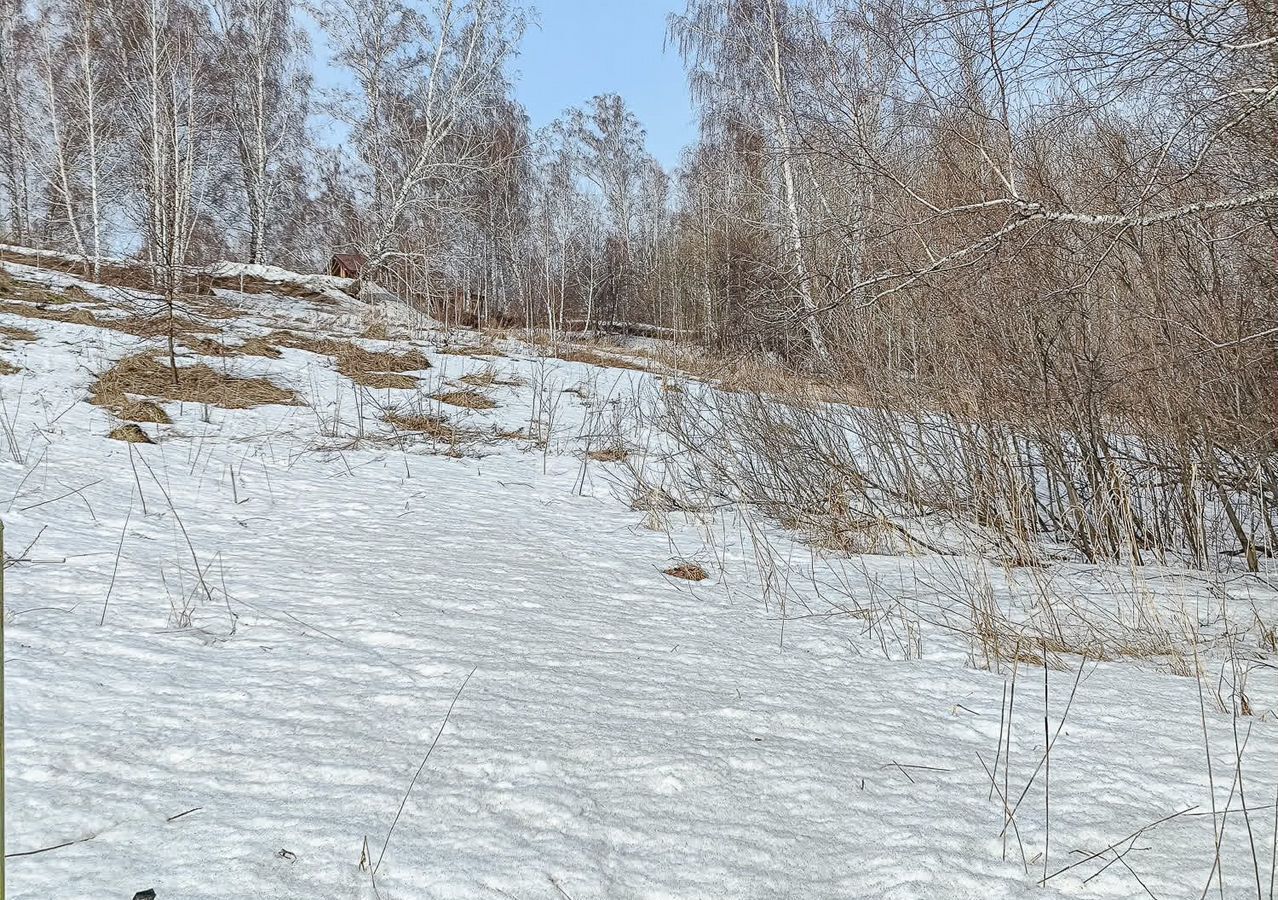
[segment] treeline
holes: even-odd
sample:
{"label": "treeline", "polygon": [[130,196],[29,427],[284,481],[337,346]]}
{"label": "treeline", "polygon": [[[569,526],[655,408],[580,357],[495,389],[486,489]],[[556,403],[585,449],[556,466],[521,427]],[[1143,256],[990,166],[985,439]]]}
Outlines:
{"label": "treeline", "polygon": [[[640,284],[652,279],[673,221],[670,177],[645,149],[643,127],[616,95],[599,95],[535,135],[513,93],[509,75],[529,13],[505,0],[329,0],[305,7],[290,0],[4,0],[0,30],[0,178],[0,228],[14,244],[71,252],[92,259],[122,252],[153,268],[162,287],[179,278],[183,268],[223,258],[316,271],[334,251],[358,252],[370,262],[366,274],[413,299],[444,301],[472,320],[515,320],[551,326],[624,321],[657,313],[639,302]],[[660,314],[671,320],[674,300],[667,298]],[[327,73],[323,89],[315,85],[316,72]]]}
{"label": "treeline", "polygon": [[[1202,557],[1204,515],[1220,515],[1250,558],[1272,551],[1278,488],[1278,0],[958,0],[693,0],[669,22],[669,47],[684,58],[701,117],[700,135],[675,171],[665,171],[644,149],[644,130],[619,97],[602,94],[536,133],[513,95],[510,72],[529,13],[509,0],[324,0],[305,9],[285,0],[6,0],[0,34],[0,215],[12,241],[97,257],[108,251],[134,253],[170,290],[184,265],[223,257],[314,270],[336,249],[365,254],[371,278],[469,321],[572,328],[649,326],[730,352],[749,352],[820,374],[873,402],[1007,424],[1039,437],[1031,468],[1052,464],[1051,516],[1034,505],[982,514],[1064,524],[1110,554],[1158,542],[1118,487],[1134,478],[1160,495],[1160,528]],[[317,69],[337,72],[323,91],[313,84]],[[321,31],[312,49],[303,22]]]}

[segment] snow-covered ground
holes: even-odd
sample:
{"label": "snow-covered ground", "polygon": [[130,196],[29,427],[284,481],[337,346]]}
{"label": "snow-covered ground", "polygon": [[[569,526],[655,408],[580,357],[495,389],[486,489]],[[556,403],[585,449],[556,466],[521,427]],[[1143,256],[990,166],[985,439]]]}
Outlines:
{"label": "snow-covered ground", "polygon": [[[1204,658],[1201,682],[1151,662],[1066,660],[1048,672],[1025,661],[1012,670],[976,668],[956,642],[905,615],[828,614],[813,586],[795,586],[787,622],[761,586],[758,548],[727,516],[652,530],[626,502],[620,466],[582,459],[659,381],[655,375],[546,358],[513,343],[500,358],[441,353],[443,334],[361,343],[370,349],[424,349],[433,364],[416,390],[358,389],[323,355],[287,348],[278,359],[242,356],[200,361],[296,390],[303,404],[238,410],[165,402],[172,425],[142,425],[156,444],[129,444],[106,437],[118,421],[86,400],[97,373],[154,342],[106,328],[2,314],[0,324],[33,330],[36,341],[8,340],[0,355],[22,371],[0,377],[0,493],[10,565],[5,576],[6,851],[21,855],[7,860],[10,898],[124,898],[153,887],[159,900],[370,898],[808,898],[1186,897],[1272,898],[1278,766],[1272,655],[1253,648],[1252,716],[1230,717],[1217,703],[1224,657]],[[358,335],[367,324],[355,301],[335,309],[284,298],[225,295],[244,315],[217,323],[232,342],[280,328]],[[479,437],[456,452],[381,424],[379,405],[441,411]],[[927,593],[911,559],[869,555],[850,568],[843,595],[870,602],[891,583]],[[487,373],[493,410],[443,408],[427,396],[467,374]],[[699,561],[712,577],[696,584],[662,574],[679,561]],[[1124,575],[1070,570],[1079,585],[1120,584]],[[1256,586],[1249,595],[1259,616],[1272,614],[1275,595]],[[8,266],[18,277],[70,284],[76,279]],[[1168,589],[1193,594],[1193,577],[1167,577]],[[412,781],[455,698],[451,715],[419,777]],[[1003,836],[1005,791],[1017,826]],[[1223,887],[1210,878],[1219,840]],[[1207,592],[1186,607],[1206,618]],[[109,303],[110,290],[81,286]]]}

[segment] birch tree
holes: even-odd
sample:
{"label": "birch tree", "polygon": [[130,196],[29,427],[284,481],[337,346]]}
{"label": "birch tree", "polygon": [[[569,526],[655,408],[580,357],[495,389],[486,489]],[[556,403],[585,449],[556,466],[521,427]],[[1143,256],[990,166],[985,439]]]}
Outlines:
{"label": "birch tree", "polygon": [[289,183],[302,181],[299,163],[305,148],[310,75],[301,63],[309,50],[305,32],[294,26],[292,0],[217,0],[213,5],[217,50],[217,85],[225,100],[222,110],[236,148],[247,221],[247,261],[254,264],[266,261],[275,229],[279,223],[279,202]]}
{"label": "birch tree", "polygon": [[690,70],[690,81],[695,96],[707,107],[710,115],[739,116],[752,123],[767,139],[778,168],[778,188],[783,247],[798,303],[796,316],[819,366],[828,366],[830,359],[819,316],[819,304],[809,267],[798,178],[795,171],[794,104],[791,73],[797,59],[790,30],[790,6],[787,0],[690,0],[684,14],[671,17],[670,30]]}
{"label": "birch tree", "polygon": [[29,239],[32,202],[30,187],[30,151],[27,120],[28,110],[24,87],[29,71],[29,59],[24,58],[23,49],[30,46],[30,24],[26,17],[23,0],[0,0],[0,131],[0,162],[3,166],[4,189],[9,230],[15,240],[23,242]]}
{"label": "birch tree", "polygon": [[163,293],[167,323],[170,365],[175,383],[179,377],[174,346],[175,308],[194,231],[203,210],[209,172],[207,152],[218,147],[209,124],[213,119],[213,96],[209,81],[208,61],[212,56],[208,24],[203,10],[186,5],[180,0],[118,0],[111,12],[118,50],[117,69],[125,86],[127,115],[131,141],[138,164],[135,169],[136,220],[155,281]]}
{"label": "birch tree", "polygon": [[484,152],[485,118],[508,94],[506,67],[515,52],[523,27],[523,15],[503,0],[436,0],[411,4],[396,0],[343,0],[331,7],[329,37],[339,63],[352,70],[360,89],[343,104],[340,114],[351,130],[351,142],[357,152],[369,187],[363,208],[364,232],[359,238],[374,270],[406,255],[401,245],[413,230],[439,230],[493,158]]}
{"label": "birch tree", "polygon": [[655,163],[645,149],[645,130],[618,94],[595,95],[583,108],[571,109],[555,128],[578,176],[589,182],[601,197],[607,213],[608,236],[614,248],[611,277],[613,288],[611,316],[613,322],[626,321],[634,288],[634,255],[637,221],[646,176],[651,176]]}

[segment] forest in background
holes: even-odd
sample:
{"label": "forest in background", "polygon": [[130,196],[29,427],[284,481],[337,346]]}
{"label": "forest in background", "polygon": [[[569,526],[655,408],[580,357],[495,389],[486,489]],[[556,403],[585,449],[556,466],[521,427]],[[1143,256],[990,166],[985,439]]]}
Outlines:
{"label": "forest in background", "polygon": [[[815,378],[860,411],[834,428],[821,408],[798,408],[783,421],[756,395],[735,395],[712,410],[681,410],[679,421],[700,484],[785,509],[792,525],[845,535],[891,514],[956,514],[1006,537],[1006,557],[1022,560],[1045,538],[1069,544],[1090,560],[1241,557],[1255,571],[1278,540],[1278,0],[865,0],[693,0],[669,21],[668,45],[683,58],[700,117],[699,138],[669,172],[644,149],[644,129],[619,95],[599,94],[537,132],[514,96],[511,73],[532,9],[500,0],[38,0],[5,0],[0,27],[0,225],[10,242],[97,258],[126,253],[148,269],[158,290],[175,297],[189,268],[224,258],[318,271],[336,249],[367,256],[366,276],[454,321],[566,331],[648,329],[708,348],[726,363],[749,358]],[[334,66],[345,90],[316,89],[315,66]],[[323,51],[314,50],[305,22],[323,30]]]}

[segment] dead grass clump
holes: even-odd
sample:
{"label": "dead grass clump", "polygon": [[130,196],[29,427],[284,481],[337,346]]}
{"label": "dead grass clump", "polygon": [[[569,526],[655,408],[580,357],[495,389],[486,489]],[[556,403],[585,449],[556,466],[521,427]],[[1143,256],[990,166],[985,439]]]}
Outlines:
{"label": "dead grass clump", "polygon": [[354,344],[346,344],[336,356],[339,372],[358,384],[370,387],[402,387],[411,388],[416,385],[416,379],[400,374],[393,374],[429,369],[431,365],[428,359],[417,350],[401,353],[385,351],[370,351]]}
{"label": "dead grass clump", "polygon": [[[29,252],[6,250],[0,253],[3,259],[34,268],[65,272],[83,278],[89,278],[91,268],[86,260],[65,259],[59,256],[42,254],[36,251]],[[153,283],[149,272],[145,266],[125,264],[100,265],[97,283],[143,290],[153,289]]]}
{"label": "dead grass clump", "polygon": [[275,359],[281,356],[281,352],[267,337],[255,336],[245,340],[234,349],[242,355],[256,356]]}
{"label": "dead grass clump", "polygon": [[137,443],[152,444],[154,442],[138,424],[128,423],[115,428],[107,436],[113,439],[131,443]]}
{"label": "dead grass clump", "polygon": [[328,296],[304,284],[287,281],[277,281],[245,275],[208,275],[204,285],[204,290],[222,289],[246,294],[284,296],[307,300],[311,302],[332,305],[335,301]]}
{"label": "dead grass clump", "polygon": [[202,336],[185,338],[182,343],[198,355],[216,357],[226,357],[236,355],[237,350],[211,338]]}
{"label": "dead grass clump", "polygon": [[688,508],[663,488],[640,485],[636,490],[629,507],[634,511],[658,514],[689,511]]}
{"label": "dead grass clump", "polygon": [[74,308],[44,307],[20,302],[0,301],[0,312],[7,313],[28,318],[62,322],[71,324],[100,326],[104,324],[93,313],[88,310]]}
{"label": "dead grass clump", "polygon": [[496,402],[486,395],[479,391],[470,388],[444,391],[434,394],[432,398],[446,404],[468,409],[491,409],[497,406]]}
{"label": "dead grass clump", "polygon": [[275,346],[302,350],[320,355],[336,356],[348,343],[325,337],[298,334],[291,331],[283,330],[270,332],[265,338]]}
{"label": "dead grass clump", "polygon": [[709,576],[705,569],[698,565],[693,563],[683,563],[667,569],[663,571],[665,575],[686,580],[697,582],[707,579]]}
{"label": "dead grass clump", "polygon": [[187,306],[194,309],[203,317],[212,319],[231,320],[237,319],[243,316],[244,310],[228,303],[211,294],[198,293],[184,296],[183,300]]}
{"label": "dead grass clump", "polygon": [[[161,312],[155,315],[136,315],[115,319],[100,319],[95,323],[102,327],[145,338],[163,337],[169,335],[170,323],[167,316]],[[175,336],[184,343],[199,340],[199,336],[217,333],[218,329],[177,315],[172,322],[172,330]]]}
{"label": "dead grass clump", "polygon": [[629,450],[621,446],[613,446],[591,451],[587,453],[587,457],[592,461],[608,463],[623,462],[629,457]]}
{"label": "dead grass clump", "polygon": [[122,405],[116,413],[122,419],[137,422],[142,422],[158,424],[171,424],[172,420],[161,406],[151,401],[131,401]]}
{"label": "dead grass clump", "polygon": [[436,442],[455,446],[479,441],[483,436],[480,431],[453,423],[443,416],[417,410],[395,410],[384,414],[383,419],[398,430],[425,436]]}
{"label": "dead grass clump", "polygon": [[465,345],[451,345],[437,348],[436,352],[445,355],[470,356],[480,357],[485,356],[503,357],[507,355],[492,342],[486,342],[481,344]]}
{"label": "dead grass clump", "polygon": [[0,375],[9,375],[16,374],[22,371],[21,368],[3,359],[0,359]]}
{"label": "dead grass clump", "polygon": [[38,337],[36,333],[27,329],[19,327],[6,325],[0,325],[0,335],[11,340],[22,341],[35,341]]}
{"label": "dead grass clump", "polygon": [[[0,311],[22,317],[109,329],[138,337],[151,338],[167,336],[170,324],[165,315],[144,316],[132,315],[116,318],[99,318],[90,310],[73,304],[83,302],[76,298],[81,295],[96,305],[101,305],[81,289],[71,286],[64,295],[29,285],[24,285],[6,293],[9,299],[0,300]],[[216,333],[217,329],[177,316],[172,324],[174,335],[185,342],[193,335]]]}
{"label": "dead grass clump", "polygon": [[416,379],[399,373],[418,371],[432,368],[429,359],[416,349],[403,353],[384,351],[371,351],[352,343],[325,337],[302,336],[288,331],[277,331],[267,336],[266,340],[281,346],[333,357],[337,363],[338,371],[356,383],[371,388],[390,388],[413,389],[417,383]]}
{"label": "dead grass clump", "polygon": [[460,382],[477,388],[497,386],[510,387],[516,387],[521,386],[525,383],[523,379],[517,376],[503,376],[495,367],[490,365],[478,372],[470,373],[459,378]]}
{"label": "dead grass clump", "polygon": [[229,409],[242,409],[271,404],[294,404],[298,402],[294,394],[261,377],[249,378],[236,376],[201,365],[179,367],[176,385],[170,368],[148,354],[143,353],[124,358],[100,375],[92,390],[91,403],[116,410],[122,410],[130,402],[129,395],[137,395],[186,402],[202,403]]}
{"label": "dead grass clump", "polygon": [[355,383],[364,387],[375,389],[392,389],[411,390],[417,388],[418,380],[411,376],[396,373],[376,372],[361,372],[353,374],[343,372]]}
{"label": "dead grass clump", "polygon": [[555,354],[557,358],[570,362],[576,362],[605,367],[646,371],[647,367],[638,361],[626,358],[602,354],[590,348],[576,347],[561,350]]}

